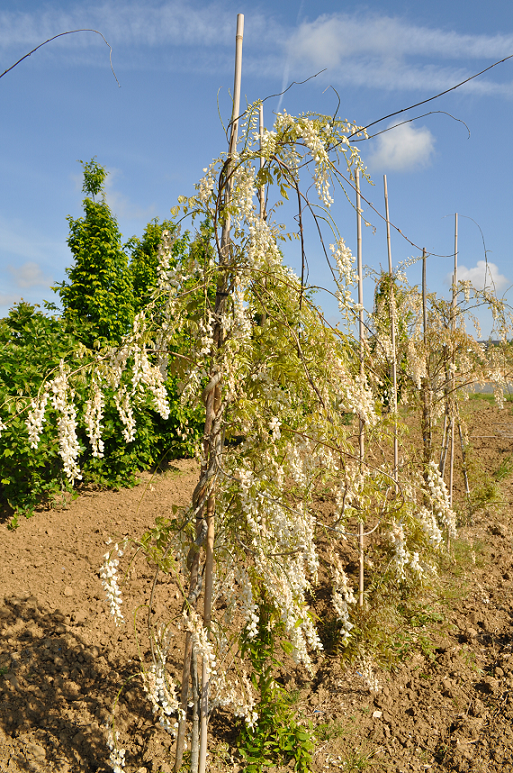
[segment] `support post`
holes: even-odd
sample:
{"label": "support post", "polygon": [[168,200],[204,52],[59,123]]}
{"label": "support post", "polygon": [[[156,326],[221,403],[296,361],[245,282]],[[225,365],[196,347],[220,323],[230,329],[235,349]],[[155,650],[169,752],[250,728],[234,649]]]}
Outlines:
{"label": "support post", "polygon": [[392,356],[391,366],[393,395],[392,407],[394,414],[394,438],[393,442],[394,452],[394,461],[393,476],[396,483],[396,489],[397,491],[399,461],[398,442],[397,419],[398,402],[397,399],[397,373],[396,350],[396,338],[395,334],[396,326],[396,312],[391,249],[391,242],[387,180],[386,175],[384,175],[384,190],[386,222],[389,278],[389,304]]}
{"label": "support post", "polygon": [[[225,207],[230,203],[232,187],[233,156],[236,151],[240,110],[241,74],[242,70],[242,52],[244,25],[244,14],[237,14],[237,21],[233,103],[227,174],[227,183],[225,195]],[[207,629],[210,625],[211,618],[213,587],[215,521],[215,510],[216,506],[215,491],[211,490],[208,496],[206,514],[207,530],[206,543],[204,604],[203,624]],[[216,425],[216,430],[212,432],[209,438],[209,465],[217,466],[216,459],[222,439],[218,436],[222,431],[218,417],[221,406],[221,384],[219,379],[207,401],[207,421],[210,410],[212,425]],[[208,705],[209,679],[206,662],[202,662],[200,733],[199,773],[205,773],[207,757]],[[226,302],[226,291],[227,279],[226,272],[222,272],[217,288],[215,306],[214,347],[220,348],[223,344],[224,334],[222,319]],[[227,265],[230,260],[230,218],[227,214],[222,233],[220,263]]]}
{"label": "support post", "polygon": [[[364,363],[365,351],[365,335],[363,301],[363,274],[362,251],[362,216],[360,190],[360,182],[359,169],[355,169],[355,176],[356,201],[357,221],[357,259],[358,281],[359,325],[359,343],[360,377],[363,384],[365,376],[365,367]],[[359,524],[358,534],[359,550],[359,606],[363,608],[364,600],[364,524],[362,519]],[[360,466],[364,464],[365,450],[365,426],[364,421],[360,418],[359,429],[359,454]]]}

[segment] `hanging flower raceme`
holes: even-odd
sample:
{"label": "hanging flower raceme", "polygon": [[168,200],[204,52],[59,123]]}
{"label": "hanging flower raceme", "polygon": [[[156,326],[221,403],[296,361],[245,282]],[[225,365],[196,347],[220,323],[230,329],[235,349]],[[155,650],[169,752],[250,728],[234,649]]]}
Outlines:
{"label": "hanging flower raceme", "polygon": [[451,507],[447,488],[436,463],[433,461],[428,465],[427,472],[427,491],[433,511],[440,523],[446,528],[448,536],[452,537],[456,536],[456,515]]}
{"label": "hanging flower raceme", "polygon": [[176,734],[177,721],[171,718],[179,713],[180,705],[177,695],[177,687],[167,671],[166,666],[167,655],[165,646],[161,647],[158,642],[154,646],[155,660],[149,669],[142,669],[143,688],[152,705],[152,710],[161,727],[172,735]]}
{"label": "hanging flower raceme", "polygon": [[332,552],[330,558],[330,566],[333,584],[332,588],[333,606],[338,620],[341,624],[341,644],[345,647],[349,642],[354,624],[350,622],[349,610],[349,606],[357,602],[347,576],[342,567],[339,557]]}
{"label": "hanging flower raceme", "polygon": [[124,554],[117,543],[112,550],[107,552],[104,556],[104,562],[100,570],[100,577],[109,603],[110,611],[114,619],[116,626],[122,625],[125,621],[121,611],[122,597],[118,582],[117,571],[118,573],[119,558]]}
{"label": "hanging flower raceme", "polygon": [[92,456],[99,458],[103,458],[104,444],[102,438],[102,428],[101,421],[103,416],[104,402],[104,398],[99,381],[99,376],[93,377],[92,384],[92,396],[87,401],[84,415],[84,419],[88,435],[92,448]]}
{"label": "hanging flower raceme", "polygon": [[26,422],[31,448],[37,448],[45,420],[45,411],[49,399],[57,415],[57,426],[59,446],[59,453],[63,462],[64,471],[70,483],[82,478],[77,462],[80,451],[77,435],[77,415],[74,400],[75,395],[68,382],[68,370],[63,361],[61,360],[58,374],[47,383],[41,396],[36,400],[32,401]]}

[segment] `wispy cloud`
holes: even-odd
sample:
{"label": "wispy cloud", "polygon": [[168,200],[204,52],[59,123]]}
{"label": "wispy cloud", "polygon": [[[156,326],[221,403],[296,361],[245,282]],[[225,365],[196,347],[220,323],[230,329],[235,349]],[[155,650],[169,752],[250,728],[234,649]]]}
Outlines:
{"label": "wispy cloud", "polygon": [[42,259],[46,260],[50,255],[63,252],[62,244],[45,238],[41,233],[20,219],[9,219],[0,215],[0,263],[10,259],[25,258],[32,260]]}
{"label": "wispy cloud", "polygon": [[[172,43],[180,45],[198,44],[203,45],[213,44],[218,45],[230,30],[228,23],[230,17],[233,26],[233,18],[216,3],[201,6],[179,0],[171,0],[171,2],[155,4],[148,3],[143,6],[139,3],[131,2],[84,4],[70,5],[67,11],[46,6],[32,13],[5,11],[0,13],[0,46],[11,48],[16,45],[41,42],[45,37],[50,37],[66,30],[96,28],[110,37],[110,42],[151,46]],[[64,47],[87,47],[100,44],[101,40],[84,34],[76,37],[63,37],[58,45]]]}
{"label": "wispy cloud", "polygon": [[[327,79],[335,85],[407,91],[423,90],[431,92],[448,88],[495,60],[513,53],[513,34],[475,35],[418,25],[401,18],[377,13],[336,13],[305,20],[301,2],[297,16],[287,27],[275,18],[256,9],[246,15],[244,50],[244,71],[275,79],[287,71],[293,80],[328,67]],[[45,39],[65,30],[90,27],[100,30],[114,48],[114,61],[126,67],[155,67],[157,62],[160,69],[217,72],[232,69],[236,6],[222,0],[203,2],[196,0],[150,0],[143,4],[130,0],[69,4],[65,10],[45,5],[31,12],[0,11],[0,50],[6,55],[22,54]],[[98,50],[105,45],[99,36],[85,34],[64,37],[39,52],[38,56],[59,60],[65,55],[68,62],[105,63]],[[464,88],[479,93],[513,96],[513,84],[489,75],[468,83]]]}
{"label": "wispy cloud", "polygon": [[425,167],[429,164],[434,151],[435,139],[427,127],[417,127],[412,124],[404,124],[396,127],[387,132],[380,135],[374,140],[375,148],[368,159],[369,168],[376,171],[398,171],[403,172],[416,170]]}
{"label": "wispy cloud", "polygon": [[49,287],[52,283],[52,278],[44,274],[40,265],[33,261],[27,261],[22,265],[17,267],[10,265],[6,267],[18,288],[25,289],[37,287]]}
{"label": "wispy cloud", "polygon": [[132,201],[128,197],[117,190],[115,181],[121,175],[118,169],[109,169],[105,184],[105,198],[107,203],[116,219],[135,220],[148,220],[157,215],[157,208],[155,204],[151,204],[146,207],[140,207]]}
{"label": "wispy cloud", "polygon": [[[482,289],[486,286],[487,289],[494,290],[498,292],[511,285],[511,281],[499,272],[498,266],[494,263],[483,260],[478,260],[475,267],[469,268],[463,265],[458,266],[458,281],[470,281],[475,289]],[[445,280],[446,284],[452,284],[452,274],[447,274]]]}
{"label": "wispy cloud", "polygon": [[[443,90],[468,77],[484,60],[485,64],[513,53],[513,35],[465,35],[454,32],[414,25],[399,18],[384,15],[334,14],[320,16],[313,21],[303,22],[290,37],[287,44],[289,56],[303,70],[327,67],[340,83],[391,90],[414,90],[418,89]],[[513,95],[513,84],[495,83],[488,79],[478,79],[465,86],[475,92]],[[478,66],[467,70],[468,60],[475,60]],[[451,63],[459,60],[465,61],[465,68]]]}
{"label": "wispy cloud", "polygon": [[19,295],[0,293],[0,314],[4,315],[7,311],[7,309],[13,306],[16,301],[17,303],[20,299]]}

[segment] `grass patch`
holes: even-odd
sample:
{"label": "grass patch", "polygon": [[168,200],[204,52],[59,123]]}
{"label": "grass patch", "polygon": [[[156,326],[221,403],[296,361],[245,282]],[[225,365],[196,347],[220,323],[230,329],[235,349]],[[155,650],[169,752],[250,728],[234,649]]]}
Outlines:
{"label": "grass patch", "polygon": [[493,478],[496,482],[500,482],[506,479],[512,474],[513,470],[513,454],[509,454],[506,458],[502,460],[499,466],[493,474]]}

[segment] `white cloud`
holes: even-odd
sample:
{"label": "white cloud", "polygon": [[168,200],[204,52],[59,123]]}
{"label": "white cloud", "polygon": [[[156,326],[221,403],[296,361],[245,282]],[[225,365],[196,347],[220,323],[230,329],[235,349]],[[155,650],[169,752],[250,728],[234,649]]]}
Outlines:
{"label": "white cloud", "polygon": [[140,207],[135,204],[125,195],[114,189],[114,183],[115,179],[119,174],[118,170],[110,169],[105,182],[105,198],[107,203],[116,219],[139,220],[149,220],[157,214],[157,210],[156,205],[152,204],[145,208]]}
{"label": "white cloud", "polygon": [[[150,49],[161,46],[193,49],[195,58],[202,59],[205,48],[220,51],[229,47],[229,59],[232,64],[236,19],[235,12],[219,0],[207,3],[188,0],[169,0],[165,2],[114,2],[109,1],[93,4],[70,4],[66,11],[44,6],[31,13],[5,11],[0,13],[0,49],[10,50],[34,47],[49,38],[66,30],[93,28],[101,32],[113,47],[114,66],[124,46],[129,49],[130,57],[137,56],[138,49],[145,48],[145,56],[150,57]],[[256,11],[246,17],[245,41],[272,50],[283,38],[283,30],[270,17]],[[68,61],[71,52],[76,56],[88,49],[100,49],[106,46],[100,37],[90,32],[64,36],[44,48],[37,56],[56,57],[64,52]],[[171,52],[171,58],[175,60],[175,68],[179,68],[182,61]]]}
{"label": "white cloud", "polygon": [[[487,288],[499,292],[512,284],[509,279],[500,273],[497,265],[491,262],[487,262],[480,259],[474,267],[468,269],[465,265],[458,266],[458,281],[470,281],[476,289],[482,289],[486,286]],[[446,275],[445,283],[452,284],[452,273]]]}
{"label": "white cloud", "polygon": [[435,139],[427,127],[418,127],[411,123],[407,123],[398,126],[380,135],[374,140],[375,148],[368,160],[368,166],[375,171],[411,171],[428,166],[434,151]]}
{"label": "white cloud", "polygon": [[39,264],[33,261],[27,261],[22,266],[16,267],[8,264],[7,269],[14,280],[17,287],[21,288],[46,287],[50,287],[53,281],[51,277],[45,276]]}
{"label": "white cloud", "polygon": [[[513,34],[475,35],[417,25],[401,18],[375,13],[335,13],[285,26],[271,15],[255,10],[246,15],[244,43],[244,72],[274,78],[289,66],[291,79],[309,76],[326,66],[329,70],[325,78],[332,84],[406,91],[441,91],[463,80],[481,67],[513,52]],[[141,2],[104,0],[96,3],[70,3],[64,11],[45,4],[32,12],[0,11],[0,49],[14,60],[45,39],[65,30],[94,27],[102,32],[113,47],[113,62],[125,67],[151,68],[156,66],[173,71],[224,72],[232,69],[236,6],[224,1],[174,0]],[[88,33],[63,37],[38,52],[36,57],[105,67],[108,62],[107,51],[101,37]],[[464,87],[472,92],[513,96],[513,84],[481,76]],[[296,19],[303,16],[301,3]]]}
{"label": "white cloud", "polygon": [[[413,90],[418,89],[443,90],[468,77],[472,72],[457,66],[440,64],[444,60],[476,59],[495,60],[508,55],[513,51],[513,35],[464,35],[454,32],[418,26],[398,18],[375,14],[335,14],[319,16],[315,21],[303,22],[287,41],[288,57],[305,72],[324,67],[329,68],[331,78],[336,77],[337,81],[348,85],[374,87],[387,90]],[[465,88],[478,92],[513,94],[512,84],[500,84],[481,78],[469,83]],[[434,63],[419,62],[419,57],[431,59]]]}
{"label": "white cloud", "polygon": [[[0,293],[0,307],[6,307],[4,311],[7,313],[8,308],[11,308],[14,304],[20,300],[20,295],[8,294]],[[0,315],[5,316],[0,309]]]}

